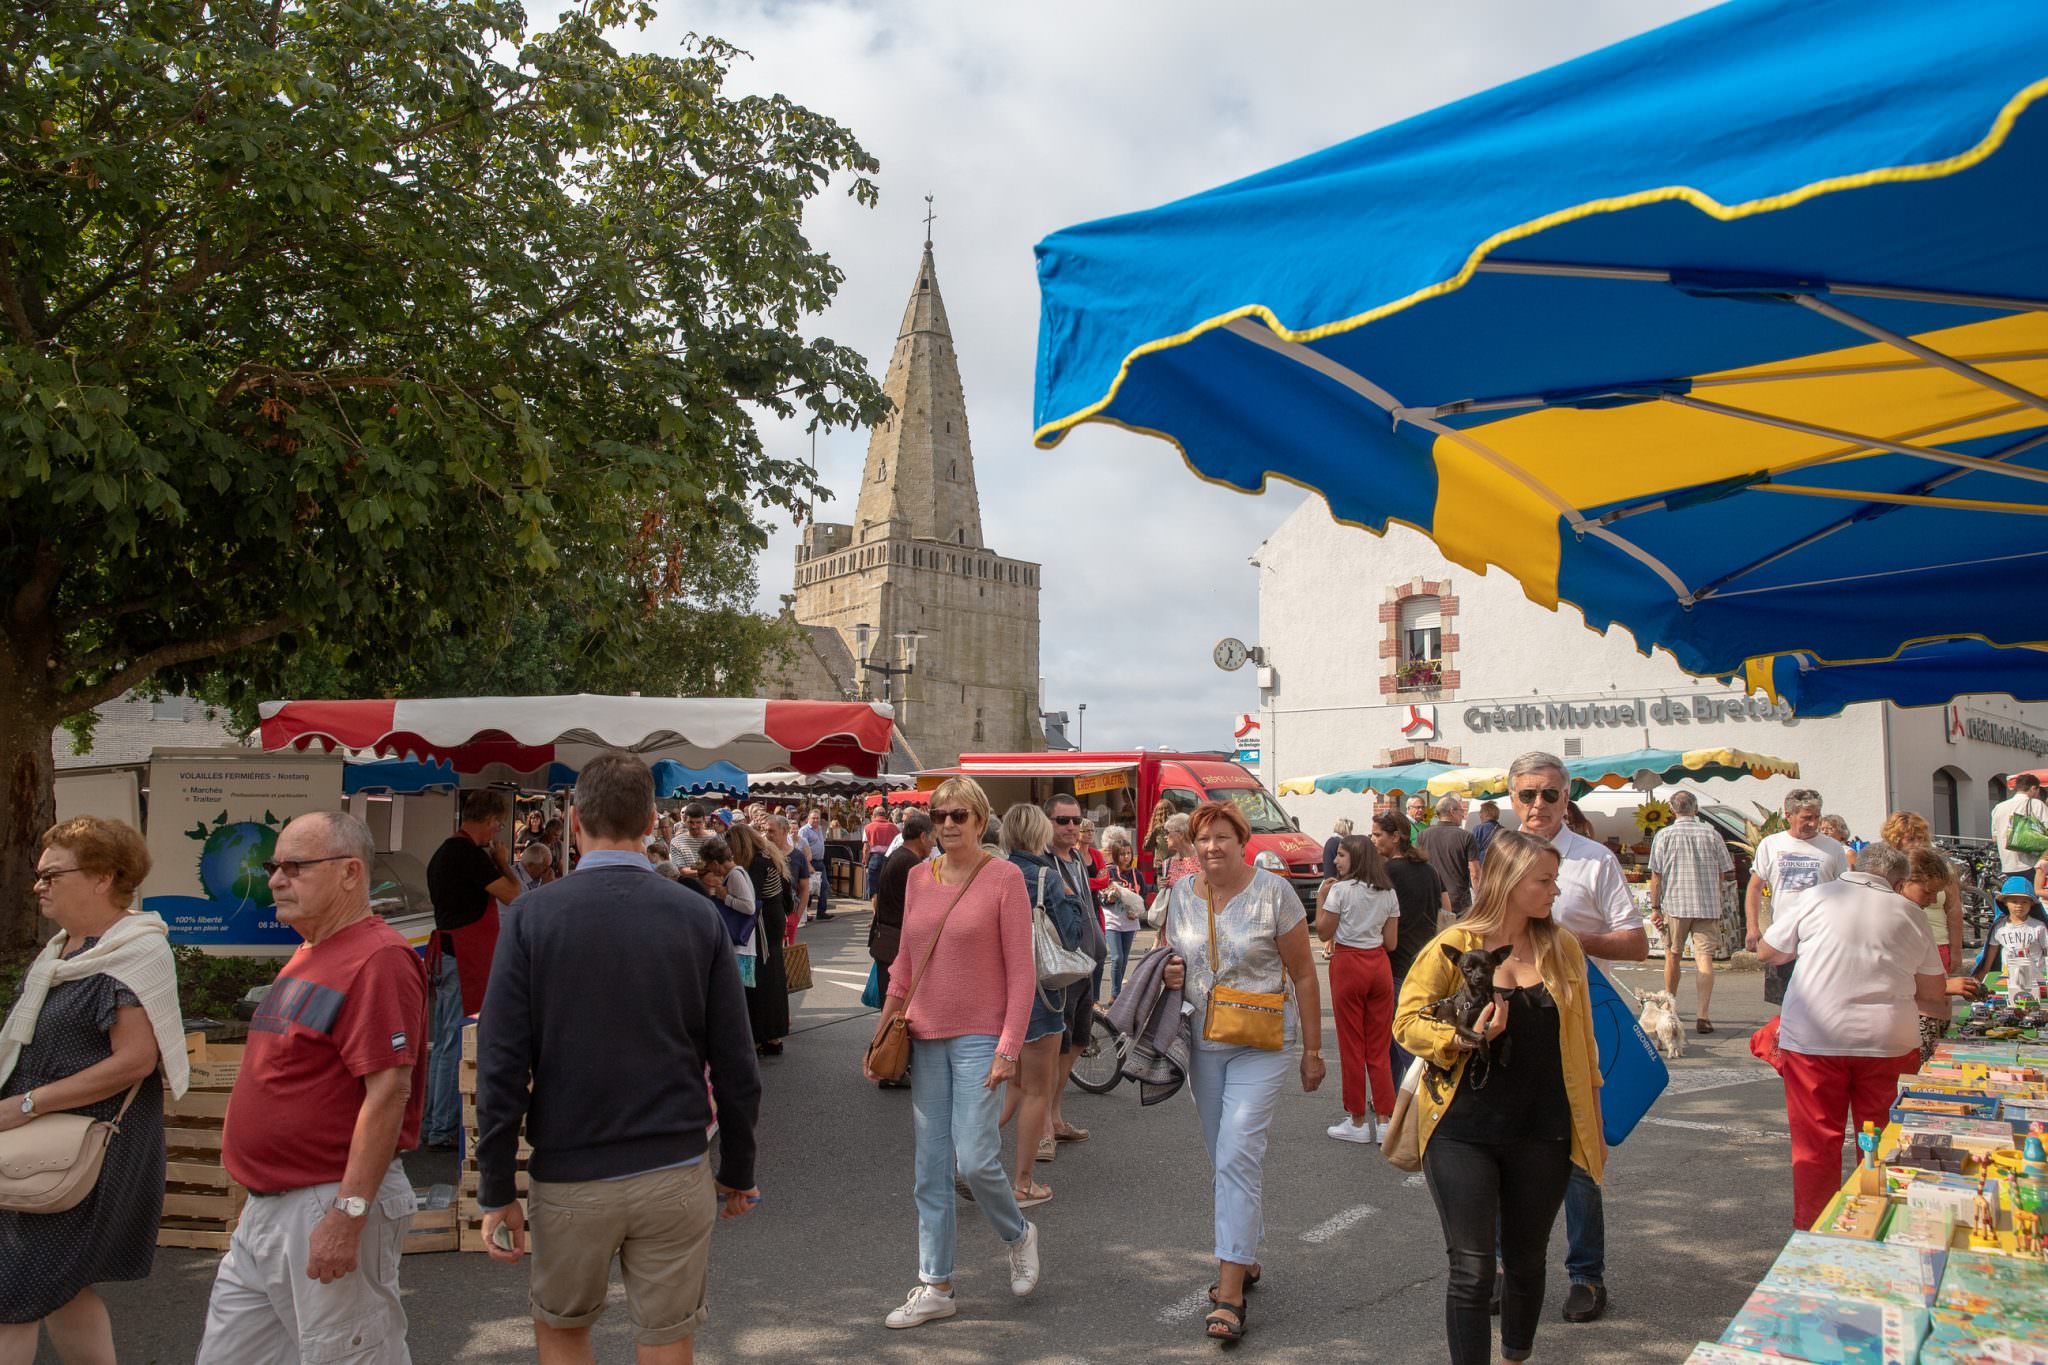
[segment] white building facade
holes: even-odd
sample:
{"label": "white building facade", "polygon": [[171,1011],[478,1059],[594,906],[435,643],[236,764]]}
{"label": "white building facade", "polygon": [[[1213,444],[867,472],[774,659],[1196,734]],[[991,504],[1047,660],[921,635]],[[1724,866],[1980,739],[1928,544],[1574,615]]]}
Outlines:
{"label": "white building facade", "polygon": [[[1553,612],[1528,600],[1517,582],[1500,570],[1483,576],[1450,564],[1421,532],[1394,525],[1383,538],[1333,520],[1322,499],[1310,497],[1252,557],[1260,576],[1260,639],[1270,685],[1261,688],[1262,779],[1276,793],[1287,779],[1430,759],[1466,766],[1502,767],[1529,748],[1585,757],[1644,748],[1738,748],[1798,761],[1802,777],[1699,783],[1700,796],[1749,813],[1752,801],[1774,809],[1793,786],[1815,787],[1858,837],[1873,838],[1890,809],[1918,810],[1941,832],[1988,838],[1990,806],[2003,797],[2008,775],[2042,766],[2048,753],[2048,708],[1997,697],[1963,698],[1953,706],[1906,709],[1879,703],[1858,705],[1832,718],[1806,718],[1736,687],[1687,675],[1666,654],[1644,657],[1624,630],[1595,634],[1569,606]],[[1374,809],[1370,795],[1318,794],[1280,798],[1308,832],[1321,833],[1339,816],[1362,822]]]}

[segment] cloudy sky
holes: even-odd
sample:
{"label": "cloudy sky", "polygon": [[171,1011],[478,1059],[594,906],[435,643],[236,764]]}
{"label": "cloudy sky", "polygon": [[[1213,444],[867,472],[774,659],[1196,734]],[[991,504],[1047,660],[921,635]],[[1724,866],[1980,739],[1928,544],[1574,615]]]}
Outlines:
{"label": "cloudy sky", "polygon": [[[1257,707],[1251,669],[1225,675],[1209,661],[1214,641],[1231,634],[1256,644],[1256,572],[1246,558],[1305,495],[1287,487],[1253,498],[1201,484],[1164,442],[1086,425],[1050,453],[1030,445],[1037,303],[1032,244],[1060,226],[1172,200],[1547,66],[1706,7],[1698,0],[1466,0],[1432,7],[1403,0],[1243,3],[1202,0],[899,0],[665,0],[658,25],[621,43],[660,52],[689,30],[716,34],[752,52],[732,82],[738,91],[776,91],[848,125],[880,163],[881,206],[868,211],[835,194],[815,203],[806,230],[847,272],[843,293],[815,328],[884,365],[917,270],[926,193],[936,196],[936,263],[960,357],[988,544],[998,552],[1044,563],[1042,665],[1049,706],[1069,710],[1086,701],[1088,747],[1228,745],[1234,715]],[[839,494],[820,519],[847,520],[865,452],[866,434],[837,433],[818,442],[821,473]],[[763,609],[790,589],[796,532],[783,526],[760,562]],[[766,433],[781,453],[802,453],[809,439],[794,425]],[[1333,604],[1378,598],[1378,584],[1331,585]]]}

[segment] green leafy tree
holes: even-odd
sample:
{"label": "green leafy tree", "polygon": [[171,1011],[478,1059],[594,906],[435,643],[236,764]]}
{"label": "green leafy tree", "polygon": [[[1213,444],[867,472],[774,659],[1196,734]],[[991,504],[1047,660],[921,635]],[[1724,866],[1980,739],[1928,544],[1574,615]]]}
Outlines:
{"label": "green leafy tree", "polygon": [[506,610],[572,612],[592,665],[621,666],[708,561],[758,550],[757,512],[796,514],[812,487],[806,468],[765,452],[753,420],[761,411],[829,426],[878,421],[887,403],[855,353],[801,329],[835,295],[842,275],[802,234],[803,207],[837,180],[872,204],[874,164],[847,130],[779,97],[736,97],[723,89],[735,49],[699,36],[671,56],[620,53],[603,36],[652,12],[626,0],[586,0],[537,32],[516,4],[480,0],[39,1],[0,11],[0,948],[31,941],[34,840],[53,817],[50,728],[138,685],[191,688],[226,671],[258,686],[284,678],[300,653],[357,680],[405,659],[427,673],[504,626]]}

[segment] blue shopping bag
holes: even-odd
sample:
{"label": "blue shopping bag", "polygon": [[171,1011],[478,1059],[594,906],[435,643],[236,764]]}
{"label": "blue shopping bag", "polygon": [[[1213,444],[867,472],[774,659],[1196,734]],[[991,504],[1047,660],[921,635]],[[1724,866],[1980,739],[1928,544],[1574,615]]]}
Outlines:
{"label": "blue shopping bag", "polygon": [[880,963],[876,962],[871,965],[870,975],[861,997],[862,1004],[870,1008],[878,1010],[882,1008],[884,1002],[885,984],[883,969]]}
{"label": "blue shopping bag", "polygon": [[1605,1140],[1610,1147],[1621,1145],[1668,1085],[1669,1073],[1663,1059],[1599,967],[1589,959],[1586,964],[1595,1037],[1604,1084],[1600,1092]]}

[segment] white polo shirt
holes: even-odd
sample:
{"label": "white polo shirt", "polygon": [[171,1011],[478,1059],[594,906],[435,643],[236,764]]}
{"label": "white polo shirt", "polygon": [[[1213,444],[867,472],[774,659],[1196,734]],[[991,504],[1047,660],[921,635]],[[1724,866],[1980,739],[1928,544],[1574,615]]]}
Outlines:
{"label": "white polo shirt", "polygon": [[1923,912],[1874,875],[1850,872],[1793,896],[1780,908],[1762,940],[1778,951],[1796,955],[1797,963],[1781,1011],[1780,1042],[1783,1049],[1808,1055],[1894,1057],[1918,1050],[1919,1032],[1914,976],[1944,973]]}
{"label": "white polo shirt", "polygon": [[1617,857],[1608,847],[1563,828],[1550,841],[1560,855],[1559,891],[1552,908],[1553,918],[1576,935],[1597,934],[1641,928],[1644,920],[1630,892]]}

